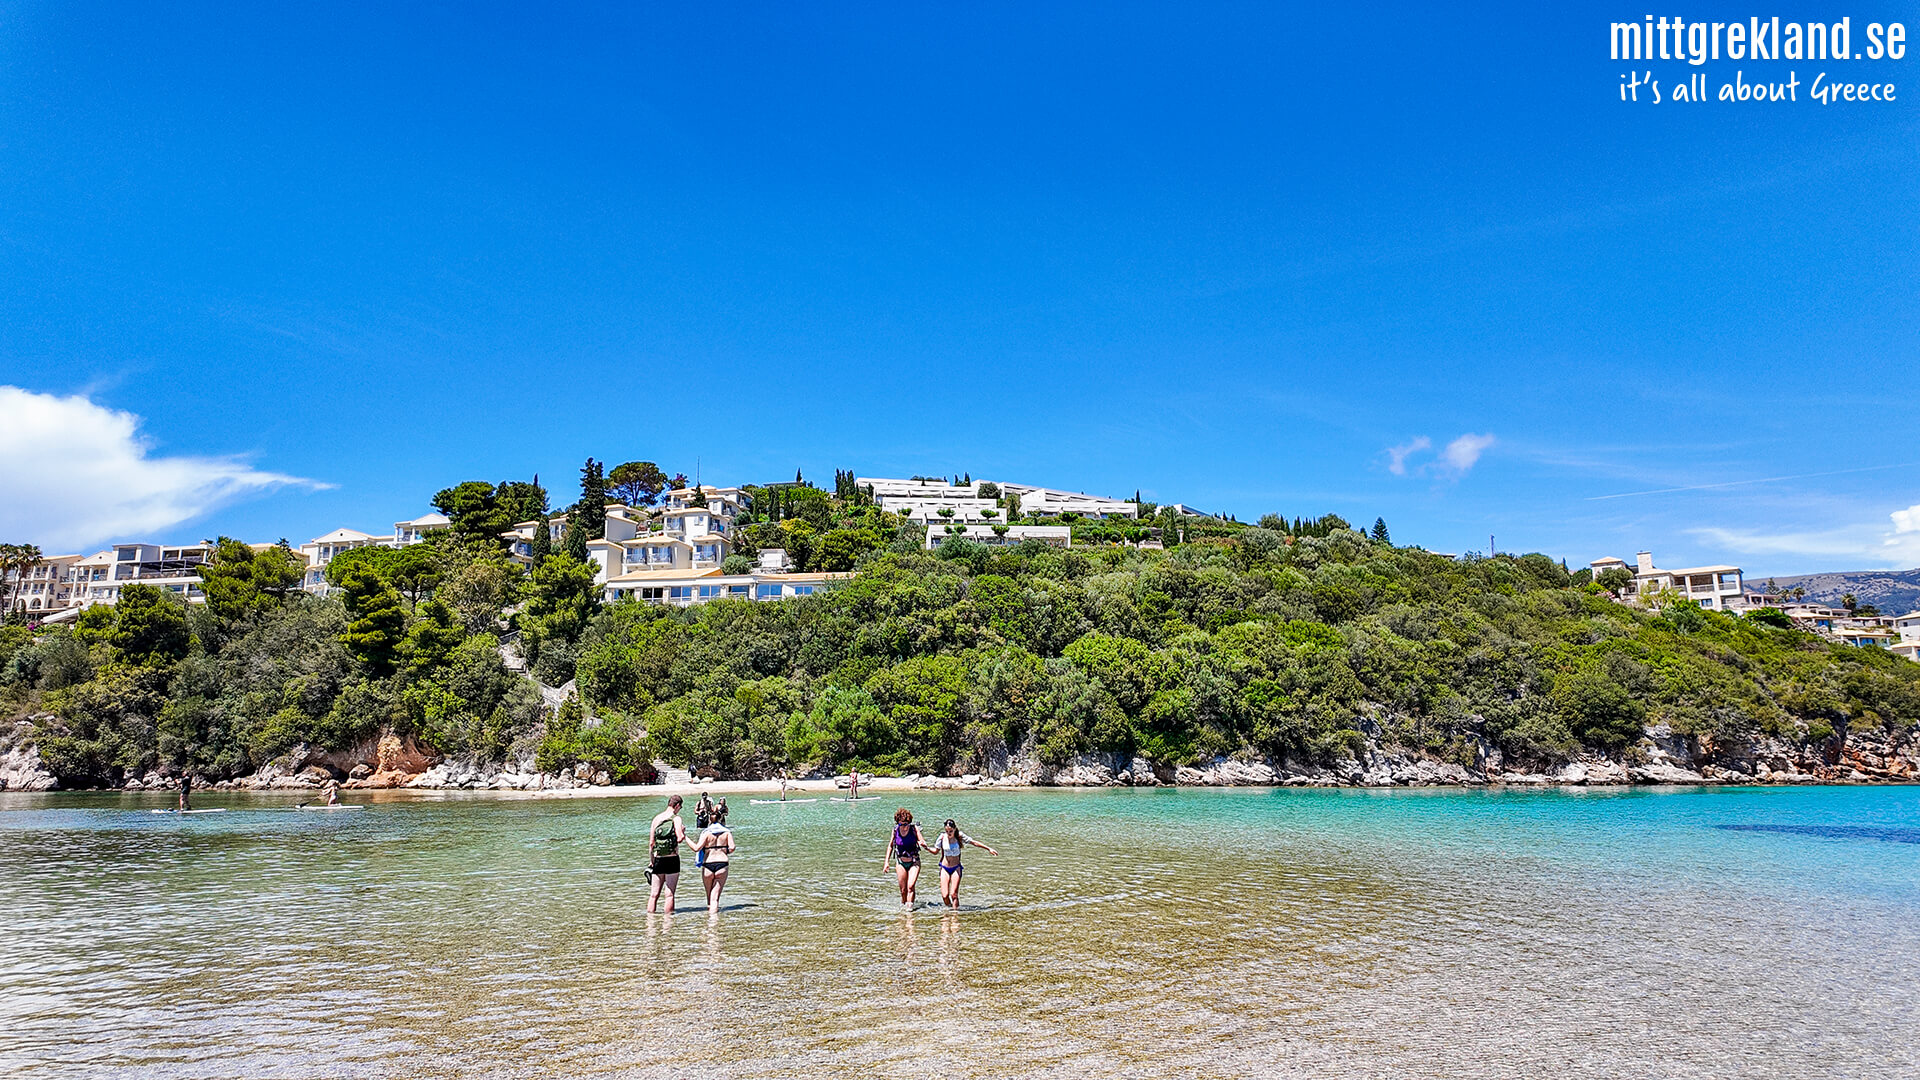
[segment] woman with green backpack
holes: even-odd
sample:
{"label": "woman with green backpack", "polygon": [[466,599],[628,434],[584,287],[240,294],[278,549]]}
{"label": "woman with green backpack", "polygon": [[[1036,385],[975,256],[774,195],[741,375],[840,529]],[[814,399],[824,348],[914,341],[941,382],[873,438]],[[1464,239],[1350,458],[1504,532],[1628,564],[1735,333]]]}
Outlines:
{"label": "woman with green backpack", "polygon": [[679,815],[683,800],[678,794],[668,798],[668,808],[653,819],[650,828],[649,899],[646,912],[654,914],[663,890],[666,898],[665,914],[674,914],[675,895],[680,871],[679,847],[686,842],[686,831]]}

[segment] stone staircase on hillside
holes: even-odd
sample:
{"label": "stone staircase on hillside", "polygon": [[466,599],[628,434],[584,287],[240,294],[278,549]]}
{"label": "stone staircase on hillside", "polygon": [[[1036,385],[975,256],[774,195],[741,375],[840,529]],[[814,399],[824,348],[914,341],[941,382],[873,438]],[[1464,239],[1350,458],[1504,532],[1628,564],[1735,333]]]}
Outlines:
{"label": "stone staircase on hillside", "polygon": [[670,785],[677,784],[683,785],[692,783],[693,777],[690,770],[674,767],[663,761],[654,761],[653,765],[661,783]]}

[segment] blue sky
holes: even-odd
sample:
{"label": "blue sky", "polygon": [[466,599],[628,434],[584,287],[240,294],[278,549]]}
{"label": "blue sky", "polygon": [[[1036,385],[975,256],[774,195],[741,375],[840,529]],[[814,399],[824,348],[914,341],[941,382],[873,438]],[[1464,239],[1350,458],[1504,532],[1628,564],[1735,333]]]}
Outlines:
{"label": "blue sky", "polygon": [[[133,6],[0,3],[0,386],[0,492],[0,536],[73,551],[116,538],[308,538],[343,524],[376,532],[458,479],[541,478],[564,490],[583,458],[651,459],[712,481],[957,472],[1235,512],[1386,517],[1397,539],[1441,550],[1540,549],[1575,563],[1650,547],[1666,566],[1730,560],[1762,574],[1920,564],[1920,448],[1913,445],[1920,297],[1920,86],[1893,103],[1622,104],[1606,24],[1643,11],[1592,5],[971,5],[588,7]],[[1662,82],[1830,74],[1903,84],[1920,61],[1646,64]],[[1908,4],[1778,8],[1783,18],[1919,21]]]}

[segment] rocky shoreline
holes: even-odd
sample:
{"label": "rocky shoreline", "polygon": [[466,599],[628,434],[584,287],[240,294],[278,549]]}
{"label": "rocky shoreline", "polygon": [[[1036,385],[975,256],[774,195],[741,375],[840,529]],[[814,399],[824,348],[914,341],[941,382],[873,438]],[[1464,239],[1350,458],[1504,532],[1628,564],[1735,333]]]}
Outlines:
{"label": "rocky shoreline", "polygon": [[[1613,786],[1703,784],[1908,784],[1920,777],[1920,742],[1870,731],[1808,747],[1772,740],[1748,744],[1733,752],[1703,753],[1695,740],[1658,728],[1648,730],[1646,741],[1619,757],[1580,755],[1547,770],[1512,767],[1491,746],[1474,746],[1472,764],[1396,747],[1383,747],[1370,737],[1359,756],[1331,761],[1216,759],[1196,764],[1173,765],[1112,754],[1086,754],[1054,767],[1028,753],[996,755],[981,771],[956,775],[883,778],[878,788],[941,790],[1022,787],[1109,787],[1132,786],[1250,787]],[[539,771],[528,753],[504,762],[445,759],[426,750],[410,739],[389,734],[348,750],[323,752],[299,748],[250,775],[211,784],[215,790],[318,791],[334,781],[349,790],[491,791],[555,794],[648,793],[683,787],[724,785],[740,791],[778,791],[778,781],[700,777],[660,764],[653,783],[616,785],[608,774],[583,765],[558,773]],[[17,742],[0,753],[0,791],[52,791],[62,787],[31,747]],[[115,790],[165,790],[177,785],[176,777],[156,771],[129,779]],[[807,788],[830,786],[833,777],[815,776],[800,783]]]}

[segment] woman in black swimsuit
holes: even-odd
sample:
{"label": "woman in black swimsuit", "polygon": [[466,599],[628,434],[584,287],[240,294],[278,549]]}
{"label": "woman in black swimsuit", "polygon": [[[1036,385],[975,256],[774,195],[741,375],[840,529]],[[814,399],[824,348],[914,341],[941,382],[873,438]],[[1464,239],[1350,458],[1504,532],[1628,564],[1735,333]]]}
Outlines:
{"label": "woman in black swimsuit", "polygon": [[703,856],[700,860],[700,870],[709,913],[717,914],[721,896],[727,881],[732,853],[737,852],[737,843],[726,822],[728,812],[723,798],[711,811],[711,823],[699,839],[696,851]]}
{"label": "woman in black swimsuit", "polygon": [[883,864],[883,872],[894,868],[897,862],[897,880],[903,907],[910,908],[917,902],[917,882],[920,871],[920,853],[922,849],[933,851],[933,847],[925,842],[909,810],[900,807],[894,817],[895,825]]}

